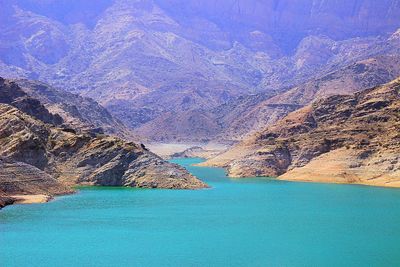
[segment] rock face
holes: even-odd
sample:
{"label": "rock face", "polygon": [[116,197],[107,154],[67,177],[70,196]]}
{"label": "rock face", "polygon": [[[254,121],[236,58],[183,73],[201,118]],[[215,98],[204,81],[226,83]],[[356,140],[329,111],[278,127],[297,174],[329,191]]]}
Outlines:
{"label": "rock face", "polygon": [[86,131],[102,132],[129,140],[136,140],[137,138],[130,129],[127,128],[123,123],[116,119],[102,106],[92,99],[75,94],[73,94],[63,90],[54,88],[47,84],[37,81],[25,80],[20,79],[13,81],[26,93],[31,97],[38,100],[53,114],[58,114],[63,120],[64,124],[71,128]]}
{"label": "rock face", "polygon": [[400,111],[400,78],[388,84],[357,93],[351,96],[333,96],[323,99],[292,113],[272,126],[246,140],[228,152],[211,160],[207,164],[227,167],[229,175],[236,177],[255,176],[278,176],[278,178],[287,180],[350,183],[385,186],[400,187]]}
{"label": "rock face", "polygon": [[35,195],[39,194],[58,195],[73,193],[72,189],[64,185],[43,171],[29,164],[14,161],[10,159],[0,158],[0,192],[7,192],[8,195],[19,195],[30,194]]}
{"label": "rock face", "polygon": [[4,192],[0,191],[0,209],[8,205],[12,205],[16,200],[16,199],[9,196]]}
{"label": "rock face", "polygon": [[165,161],[135,143],[128,143],[115,137],[102,136],[94,137],[88,134],[77,134],[68,130],[51,127],[31,117],[8,105],[0,104],[0,131],[1,135],[0,143],[2,147],[1,156],[20,162],[29,164],[49,173],[66,184],[84,184],[97,185],[172,188],[185,188],[192,189],[204,187],[205,185],[180,167]]}
{"label": "rock face", "polygon": [[[212,22],[225,29],[233,36],[240,40],[250,36],[249,29],[255,29],[270,37],[281,47],[288,49],[295,47],[297,42],[311,33],[315,34],[322,33],[332,39],[346,39],[357,36],[367,36],[395,30],[398,26],[399,8],[400,2],[396,0],[380,1],[369,0],[349,1],[344,0],[336,1],[312,0],[226,0],[222,1],[204,0],[155,0],[159,5],[175,17],[187,17],[188,23],[195,23],[189,19],[199,17]],[[269,43],[264,41],[265,45]]]}
{"label": "rock face", "polygon": [[[38,119],[40,114],[27,114],[13,106],[14,100],[9,104],[2,104],[2,102],[10,102],[8,98],[0,98],[0,191],[3,203],[11,203],[15,195],[39,194],[50,196],[72,192],[69,186],[78,185],[123,186],[147,188],[188,189],[204,188],[208,186],[189,173],[184,168],[166,161],[149,151],[142,145],[124,141],[116,137],[59,127],[53,124],[46,123]],[[17,84],[2,79],[3,85],[0,92],[16,93],[18,97],[12,97],[18,100],[22,91]],[[28,103],[40,104],[40,109],[27,108],[27,111],[46,110],[47,114],[51,114],[36,100]],[[4,90],[11,87],[12,91]]]}
{"label": "rock face", "polygon": [[215,139],[220,140],[241,140],[242,138],[273,124],[291,112],[310,104],[315,100],[325,98],[334,95],[349,95],[362,90],[384,84],[391,81],[400,75],[400,57],[397,55],[388,55],[384,56],[378,56],[359,61],[334,71],[323,74],[315,77],[306,82],[290,88],[281,93],[274,95],[263,93],[239,98],[225,104],[217,108],[212,112],[216,115],[209,117],[217,117],[218,124],[222,130],[216,134]]}
{"label": "rock face", "polygon": [[[60,88],[64,88],[94,99],[109,110],[111,114],[136,131],[139,136],[145,136],[154,141],[206,141],[217,137],[232,140],[232,136],[225,136],[229,122],[215,113],[216,109],[225,108],[238,97],[264,93],[271,97],[329,72],[343,68],[358,61],[381,55],[398,54],[400,43],[395,35],[391,36],[400,26],[399,16],[400,6],[398,1],[351,0],[331,1],[314,0],[278,1],[241,1],[225,0],[221,1],[145,0],[97,0],[95,7],[87,1],[66,1],[12,0],[3,2],[0,24],[4,30],[0,33],[0,74],[5,77],[38,79]],[[275,118],[294,109],[284,106],[267,116]],[[231,129],[235,134],[234,139],[241,135],[239,129]]]}
{"label": "rock face", "polygon": [[0,97],[1,103],[9,104],[34,117],[41,121],[55,125],[60,125],[64,122],[60,116],[52,114],[36,99],[30,97],[16,84],[4,79],[0,77]]}

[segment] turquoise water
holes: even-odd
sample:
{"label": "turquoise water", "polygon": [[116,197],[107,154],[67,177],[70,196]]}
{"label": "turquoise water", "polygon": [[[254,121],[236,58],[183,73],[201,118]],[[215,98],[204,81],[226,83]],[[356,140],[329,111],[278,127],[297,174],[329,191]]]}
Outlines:
{"label": "turquoise water", "polygon": [[48,204],[10,206],[0,212],[0,266],[400,266],[400,190],[359,186],[295,183],[284,182],[267,179],[229,180],[221,169],[193,167],[189,166],[200,159],[180,159],[175,161],[185,166],[193,173],[211,185],[213,189],[194,191],[148,190],[112,188],[82,188],[78,194],[59,198]]}

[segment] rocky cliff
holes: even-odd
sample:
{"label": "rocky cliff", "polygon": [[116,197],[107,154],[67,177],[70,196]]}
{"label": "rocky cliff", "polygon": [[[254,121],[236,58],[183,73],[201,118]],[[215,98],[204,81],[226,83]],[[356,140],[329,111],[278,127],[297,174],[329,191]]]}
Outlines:
{"label": "rocky cliff", "polygon": [[280,179],[288,180],[367,184],[372,185],[400,187],[400,160],[399,156],[400,148],[400,78],[393,82],[348,96],[333,96],[317,101],[312,104],[292,113],[272,126],[244,141],[226,153],[208,161],[209,165],[223,166],[227,168],[229,175],[237,177],[254,176],[276,176]]}
{"label": "rocky cliff", "polygon": [[285,90],[285,92],[274,95],[266,93],[261,93],[236,99],[225,104],[213,110],[213,114],[208,117],[217,118],[221,130],[213,137],[218,140],[241,140],[242,138],[273,124],[290,113],[307,105],[316,100],[339,94],[344,95],[349,95],[359,91],[381,85],[391,81],[400,75],[400,58],[397,54],[373,57],[353,63],[344,67],[321,75],[317,75],[308,81]]}
{"label": "rocky cliff", "polygon": [[13,106],[43,122],[55,125],[60,125],[63,123],[63,119],[59,115],[50,113],[42,104],[40,101],[31,97],[27,94],[16,84],[4,79],[0,77],[0,103],[8,104]]}
{"label": "rocky cliff", "polygon": [[16,199],[9,196],[4,192],[2,191],[0,191],[0,209],[8,205],[13,205],[11,204],[15,203]]}
{"label": "rocky cliff", "polygon": [[86,131],[93,131],[113,135],[129,140],[138,140],[137,136],[134,135],[132,130],[127,128],[123,123],[116,119],[103,107],[91,98],[83,97],[77,94],[73,94],[63,90],[52,87],[46,83],[24,79],[19,79],[14,81],[17,85],[21,87],[24,92],[31,97],[38,100],[53,114],[59,115],[63,120],[64,125],[74,129]]}
{"label": "rocky cliff", "polygon": [[74,190],[60,182],[45,172],[31,165],[22,162],[18,162],[8,158],[0,158],[0,209],[1,207],[1,195],[4,199],[3,206],[17,202],[24,199],[24,196],[30,196],[37,195],[42,196],[45,200],[49,200],[53,196],[73,193]]}
{"label": "rocky cliff", "polygon": [[186,18],[187,23],[195,24],[195,20],[199,18],[213,22],[228,32],[235,38],[246,43],[245,38],[249,44],[252,36],[250,30],[258,30],[260,36],[258,40],[266,46],[270,45],[268,38],[272,39],[281,50],[289,50],[295,48],[300,40],[310,34],[323,34],[335,40],[346,39],[357,36],[367,36],[379,34],[383,32],[391,32],[399,27],[400,1],[394,0],[377,1],[371,0],[348,1],[344,0],[335,1],[313,0],[226,0],[222,1],[204,0],[156,0],[157,3],[175,17]]}
{"label": "rocky cliff", "polygon": [[40,120],[42,112],[36,115],[35,111],[45,112],[49,117],[53,115],[37,100],[28,102],[39,106],[41,108],[26,108],[31,114],[23,112],[14,105],[14,101],[9,101],[10,97],[19,101],[20,95],[26,96],[16,83],[4,79],[0,88],[0,190],[3,203],[9,203],[18,199],[22,195],[38,194],[49,196],[71,192],[70,186],[77,185],[121,186],[148,188],[193,189],[208,187],[205,184],[190,174],[182,167],[165,161],[149,151],[142,145],[131,142],[124,141],[116,137],[60,127]]}

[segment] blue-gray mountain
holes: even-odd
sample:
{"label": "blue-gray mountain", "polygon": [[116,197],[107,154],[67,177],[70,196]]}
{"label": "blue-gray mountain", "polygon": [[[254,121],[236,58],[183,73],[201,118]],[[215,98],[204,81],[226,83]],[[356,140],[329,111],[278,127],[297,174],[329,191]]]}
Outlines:
{"label": "blue-gray mountain", "polygon": [[[139,134],[158,141],[186,141],[218,139],[231,140],[241,136],[243,132],[230,129],[231,125],[239,125],[243,117],[237,119],[227,111],[237,108],[229,105],[245,99],[255,101],[251,105],[256,106],[264,101],[310,81],[323,77],[330,72],[339,71],[359,62],[384,56],[388,58],[398,54],[400,45],[398,34],[393,34],[400,25],[400,1],[375,1],[371,0],[331,1],[302,0],[290,1],[248,1],[116,0],[88,1],[69,0],[57,1],[19,0],[3,0],[0,21],[0,74],[7,77],[36,79],[44,81],[54,86],[92,97]],[[278,112],[272,114],[268,109],[252,110],[249,114],[262,113],[264,117],[278,118],[305,103],[285,103],[286,99]],[[373,79],[367,85],[373,85],[393,79],[398,73],[390,68],[381,80]],[[364,88],[363,82],[350,87],[349,93]],[[361,77],[371,69],[355,71]],[[242,129],[247,131],[254,128],[251,123]]]}

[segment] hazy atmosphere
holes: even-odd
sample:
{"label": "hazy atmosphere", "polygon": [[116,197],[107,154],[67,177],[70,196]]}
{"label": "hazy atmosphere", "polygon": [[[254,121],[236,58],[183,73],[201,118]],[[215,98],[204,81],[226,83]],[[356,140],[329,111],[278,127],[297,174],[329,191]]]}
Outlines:
{"label": "hazy atmosphere", "polygon": [[[395,266],[400,262],[400,250],[396,245],[400,240],[400,121],[400,0],[200,0],[0,0],[0,210],[0,244],[8,244],[0,252],[0,261],[7,266],[183,266]],[[35,239],[33,247],[26,246]]]}

